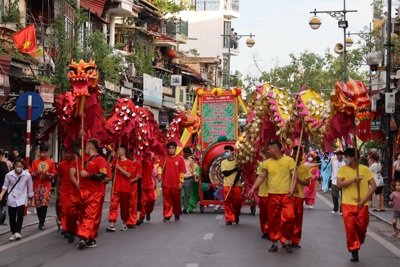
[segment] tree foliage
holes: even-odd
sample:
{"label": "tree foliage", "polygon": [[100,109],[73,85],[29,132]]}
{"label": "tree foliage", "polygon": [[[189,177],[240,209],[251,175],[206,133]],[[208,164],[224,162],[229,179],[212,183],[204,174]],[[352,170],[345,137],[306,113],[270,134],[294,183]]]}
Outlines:
{"label": "tree foliage", "polygon": [[180,1],[180,3],[178,4],[171,0],[154,0],[152,3],[157,7],[160,13],[164,15],[169,14],[175,14],[185,10],[187,10],[191,8],[189,1]]}
{"label": "tree foliage", "polygon": [[[275,65],[270,71],[261,71],[261,75],[258,77],[247,75],[244,80],[247,85],[246,90],[248,93],[254,89],[256,85],[266,83],[271,83],[276,86],[286,88],[294,92],[299,91],[304,84],[308,87],[312,87],[318,89],[332,89],[336,81],[344,81],[343,55],[332,55],[327,49],[324,56],[307,51],[304,52],[299,55],[290,54],[290,63],[284,66]],[[346,53],[347,72],[347,76],[357,80],[367,81],[367,77],[365,72],[359,71],[360,67],[363,63],[362,53],[358,50],[351,50]]]}

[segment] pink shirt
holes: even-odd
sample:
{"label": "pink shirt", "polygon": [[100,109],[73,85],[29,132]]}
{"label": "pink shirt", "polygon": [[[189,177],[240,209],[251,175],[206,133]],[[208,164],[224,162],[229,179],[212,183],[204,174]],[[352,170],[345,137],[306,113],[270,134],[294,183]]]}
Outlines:
{"label": "pink shirt", "polygon": [[395,211],[399,211],[400,213],[400,192],[396,191],[395,191],[391,193],[390,198],[390,199],[393,203],[393,210]]}

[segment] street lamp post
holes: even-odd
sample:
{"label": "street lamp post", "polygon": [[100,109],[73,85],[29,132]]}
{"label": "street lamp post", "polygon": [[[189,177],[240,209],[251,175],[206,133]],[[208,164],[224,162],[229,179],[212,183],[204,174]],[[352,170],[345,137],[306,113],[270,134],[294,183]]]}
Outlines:
{"label": "street lamp post", "polygon": [[[227,89],[230,90],[230,70],[231,54],[232,38],[233,38],[231,34],[224,34],[223,37],[229,37],[228,48],[228,55],[227,70],[228,74],[227,81]],[[243,37],[249,37],[246,41],[246,45],[250,48],[252,48],[255,44],[255,40],[252,38],[256,36],[251,33],[249,34],[251,35],[235,35],[236,41],[237,41]]]}
{"label": "street lamp post", "polygon": [[[391,138],[390,131],[390,123],[391,115],[386,111],[385,118],[385,158],[384,156],[385,161],[384,168],[384,186],[383,190],[384,198],[384,202],[388,203],[390,195],[391,188],[390,181],[391,183],[390,170],[390,136]],[[387,55],[386,56],[386,82],[385,95],[389,94],[391,91],[390,85],[391,83],[391,78],[390,74],[391,70],[391,52],[392,46],[391,42],[392,26],[392,20],[391,16],[392,10],[392,1],[388,0],[388,6],[387,25],[386,50]],[[385,101],[387,99],[385,96]],[[387,104],[385,102],[385,107]]]}
{"label": "street lamp post", "polygon": [[320,26],[322,23],[321,19],[316,15],[322,13],[328,14],[332,17],[338,20],[338,27],[343,29],[343,48],[344,70],[344,82],[347,82],[347,73],[346,52],[346,30],[348,26],[348,22],[346,19],[346,13],[353,12],[357,12],[357,10],[346,10],[346,2],[347,1],[343,0],[343,10],[331,11],[318,11],[315,9],[309,13],[314,14],[314,15],[315,16],[310,19],[309,24],[312,29],[317,30]]}

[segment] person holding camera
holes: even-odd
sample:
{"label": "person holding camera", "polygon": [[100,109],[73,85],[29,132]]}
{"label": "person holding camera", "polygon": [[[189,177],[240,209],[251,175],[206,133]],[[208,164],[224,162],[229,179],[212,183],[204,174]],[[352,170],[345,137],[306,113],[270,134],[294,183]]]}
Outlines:
{"label": "person holding camera", "polygon": [[23,221],[23,217],[25,208],[25,204],[28,203],[28,207],[34,195],[32,178],[28,171],[23,170],[25,163],[24,159],[18,158],[14,162],[14,167],[15,169],[7,173],[2,188],[0,195],[0,201],[2,201],[7,191],[7,203],[8,209],[11,234],[9,241],[20,240],[22,237],[21,232]]}

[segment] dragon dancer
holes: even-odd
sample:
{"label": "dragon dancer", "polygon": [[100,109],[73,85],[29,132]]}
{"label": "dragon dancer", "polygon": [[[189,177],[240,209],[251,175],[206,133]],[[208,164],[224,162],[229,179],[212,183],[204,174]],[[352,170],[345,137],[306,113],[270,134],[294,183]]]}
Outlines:
{"label": "dragon dancer", "polygon": [[72,181],[79,191],[81,212],[80,211],[77,233],[80,239],[79,243],[77,247],[82,250],[87,247],[91,248],[97,246],[95,238],[96,238],[99,225],[98,221],[100,217],[98,213],[101,213],[102,204],[101,202],[104,189],[104,181],[107,177],[111,177],[111,172],[105,159],[99,154],[100,150],[100,145],[98,139],[89,139],[86,144],[85,151],[89,158],[84,164],[83,170],[78,170],[80,178],[79,182],[75,179]]}

